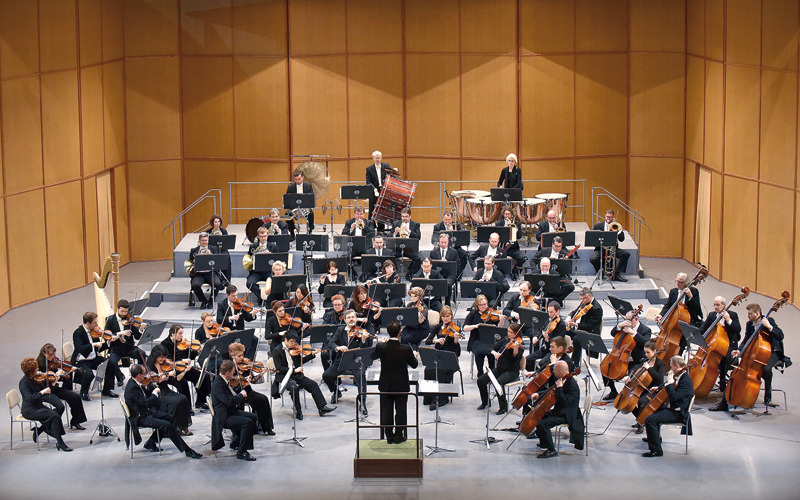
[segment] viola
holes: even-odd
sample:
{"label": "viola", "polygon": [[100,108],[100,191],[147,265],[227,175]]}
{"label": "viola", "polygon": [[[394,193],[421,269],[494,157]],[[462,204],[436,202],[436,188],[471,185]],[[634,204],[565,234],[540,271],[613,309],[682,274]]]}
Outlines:
{"label": "viola", "polygon": [[705,267],[701,268],[692,280],[684,289],[679,291],[677,299],[664,316],[659,324],[661,328],[655,339],[656,343],[657,349],[661,350],[665,345],[667,348],[660,357],[665,362],[680,352],[680,343],[683,338],[683,334],[679,324],[679,320],[690,324],[691,318],[687,306],[682,303],[687,290],[703,281],[709,273]]}
{"label": "viola", "polygon": [[314,354],[323,352],[327,352],[327,350],[317,349],[314,348],[309,345],[303,345],[302,347],[298,346],[289,350],[290,355],[294,357],[295,356],[308,356]]}
{"label": "viola", "polygon": [[184,351],[186,350],[199,351],[202,345],[199,340],[195,340],[188,341],[190,340],[183,340],[179,341],[177,345],[177,349]]}
{"label": "viola", "polygon": [[504,316],[501,311],[496,310],[492,308],[488,308],[485,312],[481,313],[480,317],[483,322],[487,322],[488,321],[497,323]]}
{"label": "viola", "polygon": [[110,330],[103,330],[98,327],[96,327],[89,331],[90,336],[94,339],[99,340],[110,341],[114,335]]}
{"label": "viola", "polygon": [[132,327],[139,328],[146,324],[141,317],[135,317],[129,313],[123,320],[123,325],[127,327]]}
{"label": "viola", "polygon": [[591,310],[592,306],[591,302],[580,309],[574,316],[570,322],[569,320],[569,325],[570,329],[574,330],[577,326],[579,319]]}
{"label": "viola", "polygon": [[[619,380],[624,377],[628,370],[630,358],[630,354],[636,345],[635,334],[630,334],[620,329],[614,338],[614,346],[609,354],[605,356],[601,364],[601,372],[603,376],[613,380]],[[639,315],[643,308],[641,304],[633,312],[631,320]]]}
{"label": "viola", "polygon": [[[555,391],[557,387],[554,383],[537,401],[533,408],[522,420],[519,427],[519,432],[525,435],[530,435],[547,412],[551,410],[556,403],[556,396]],[[579,369],[572,373],[568,373],[563,379],[563,381],[579,373]]]}
{"label": "viola", "polygon": [[221,334],[227,333],[231,331],[229,327],[222,327],[217,323],[213,323],[211,327],[208,329],[207,334],[211,337],[215,337]]}
{"label": "viola", "polygon": [[529,295],[526,297],[522,297],[520,304],[521,307],[531,308],[535,310],[540,310],[540,306],[536,302],[535,296]]}

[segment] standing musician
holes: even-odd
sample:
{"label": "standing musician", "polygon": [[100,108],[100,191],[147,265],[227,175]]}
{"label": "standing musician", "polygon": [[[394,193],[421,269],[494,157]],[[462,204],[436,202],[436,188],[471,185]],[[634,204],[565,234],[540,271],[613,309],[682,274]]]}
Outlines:
{"label": "standing musician", "polygon": [[308,324],[298,325],[293,321],[291,316],[285,310],[284,304],[280,301],[273,301],[272,304],[273,315],[268,315],[265,328],[265,340],[269,341],[270,349],[273,349],[281,343],[285,334],[290,331],[295,333],[299,336],[301,331],[305,329]]}
{"label": "standing musician", "polygon": [[514,215],[513,210],[509,207],[503,208],[503,216],[495,224],[496,227],[512,227],[512,232],[508,248],[504,253],[513,259],[513,265],[511,275],[514,280],[519,274],[521,267],[527,259],[521,252],[517,238],[516,233],[520,226]]}
{"label": "standing musician", "polygon": [[[552,341],[559,337],[563,338],[567,336],[567,331],[565,323],[560,316],[561,307],[559,303],[555,301],[548,302],[547,310],[549,318],[548,322],[541,330],[538,335],[531,339],[531,352],[526,358],[526,370],[535,372],[537,363],[548,355],[548,351],[552,355]],[[566,349],[566,342],[563,348]],[[572,364],[571,359],[568,363]]]}
{"label": "standing musician", "polygon": [[303,365],[315,358],[315,353],[304,356],[298,345],[299,338],[295,332],[287,332],[284,336],[282,343],[272,349],[271,357],[274,361],[276,372],[272,387],[272,395],[275,400],[280,397],[279,390],[283,379],[288,375],[291,379],[286,387],[294,403],[295,415],[298,420],[302,420],[303,416],[299,394],[301,388],[310,393],[317,407],[320,417],[333,411],[337,408],[328,406],[318,384],[311,379],[305,376]]}
{"label": "standing musician", "polygon": [[718,315],[722,315],[720,322],[727,336],[729,343],[728,351],[724,358],[719,362],[719,389],[723,395],[723,401],[710,408],[709,411],[728,411],[727,403],[724,403],[724,396],[727,385],[727,375],[732,363],[732,352],[738,349],[739,341],[741,337],[741,326],[738,315],[735,311],[731,310],[725,311],[727,303],[726,299],[721,296],[716,296],[713,302],[713,311],[709,312],[703,325],[701,331],[706,332],[716,320]]}
{"label": "standing musician", "polygon": [[217,303],[216,320],[224,329],[226,327],[232,330],[244,330],[246,321],[256,321],[254,315],[250,312],[245,311],[243,305],[243,301],[238,298],[238,290],[236,286],[231,284],[225,288],[226,296]]}
{"label": "standing musician", "polygon": [[349,304],[347,305],[347,309],[351,309],[355,311],[357,316],[357,322],[372,333],[377,333],[380,329],[380,317],[382,310],[381,305],[371,306],[366,304],[368,297],[368,290],[366,286],[362,285],[357,285],[353,291]]}
{"label": "standing musician", "polygon": [[160,410],[172,416],[175,426],[187,436],[192,435],[190,429],[192,412],[189,398],[182,394],[170,389],[169,385],[179,389],[178,374],[173,363],[169,360],[167,349],[160,345],[155,345],[147,358],[145,365],[149,372],[159,375],[154,381],[160,390]]}
{"label": "standing musician", "polygon": [[[98,315],[93,312],[85,312],[82,318],[83,324],[77,327],[72,336],[74,349],[70,362],[79,368],[81,385],[80,390],[80,396],[83,401],[89,401],[89,390],[94,377],[93,370],[97,368],[107,359],[98,355],[98,352],[108,347],[106,341],[92,339],[90,332],[94,330],[99,331],[99,327],[97,319]],[[118,397],[112,390],[114,382],[114,372],[110,362],[106,366],[103,382],[102,392],[105,397]]]}
{"label": "standing musician", "polygon": [[364,207],[357,205],[354,209],[354,217],[346,221],[342,230],[341,234],[348,236],[359,236],[372,237],[375,233],[375,223],[371,220],[365,219],[365,212]]}
{"label": "standing musician", "polygon": [[[401,221],[394,221],[393,230],[393,236],[403,238],[411,238],[419,240],[421,237],[421,227],[419,223],[411,220],[411,211],[410,207],[406,207],[401,210]],[[413,275],[420,267],[422,256],[418,251],[405,255],[412,260],[412,262],[406,274],[407,278]],[[400,248],[396,248],[395,251],[396,256],[402,256]]]}
{"label": "standing musician", "polygon": [[[651,378],[651,382],[647,388],[652,390],[661,386],[663,382],[663,378],[667,370],[665,363],[660,358],[656,356],[657,350],[657,346],[656,341],[650,339],[645,345],[643,350],[644,356],[639,363],[631,366],[627,375],[622,380],[622,384],[627,384],[631,377],[635,375],[640,368],[647,370]],[[644,391],[640,396],[637,403],[637,408],[631,412],[637,417],[642,409],[648,405],[651,399],[652,393],[648,391]],[[639,423],[635,424],[636,434],[641,434],[645,427]]]}
{"label": "standing musician", "polygon": [[[464,322],[463,332],[470,332],[467,347],[468,352],[472,352],[475,358],[476,369],[478,376],[483,374],[484,359],[486,359],[489,369],[495,368],[495,360],[493,356],[489,355],[493,346],[485,343],[480,340],[478,329],[480,324],[488,324],[493,326],[497,326],[500,320],[500,316],[488,314],[489,307],[487,297],[479,293],[475,299],[472,310],[467,315]],[[487,314],[486,319],[481,318],[481,314]]]}
{"label": "standing musician", "polygon": [[428,318],[428,309],[424,304],[422,300],[423,292],[422,288],[418,287],[411,287],[408,292],[410,300],[406,307],[414,307],[418,309],[417,324],[405,326],[402,330],[401,337],[401,343],[410,345],[416,350],[421,342],[430,334],[430,328]]}
{"label": "standing musician", "polygon": [[[286,192],[288,194],[314,194],[313,187],[310,182],[304,180],[304,174],[301,170],[296,169],[293,174],[293,182],[288,185]],[[307,230],[307,234],[311,234],[314,229],[314,209],[306,209],[308,212],[307,220],[308,224]],[[286,224],[293,240],[295,237],[295,216]],[[287,212],[291,215],[291,210]]]}
{"label": "standing musician", "polygon": [[[507,338],[496,341],[490,354],[496,359],[496,366],[492,371],[501,387],[519,377],[520,363],[524,350],[524,346],[521,333],[521,323],[511,323],[507,330]],[[477,384],[480,392],[481,404],[477,409],[482,410],[487,408],[489,400],[488,390],[487,386],[490,382],[489,374],[485,373],[478,377]],[[501,415],[508,411],[507,399],[504,394],[499,394],[498,398],[500,406],[496,414]]]}
{"label": "standing musician", "polygon": [[179,372],[176,378],[176,386],[179,392],[191,402],[191,394],[189,386],[189,382],[194,383],[197,390],[197,396],[194,407],[196,409],[203,409],[208,410],[208,406],[206,402],[206,398],[210,393],[211,383],[208,377],[202,377],[202,383],[198,384],[201,379],[201,371],[190,363],[194,359],[199,355],[199,350],[192,349],[190,342],[183,342],[183,327],[177,324],[174,324],[170,327],[168,336],[159,344],[164,347],[167,353],[167,358],[173,361],[182,361],[188,365],[186,368]]}
{"label": "standing musician", "polygon": [[[380,190],[385,183],[389,173],[396,172],[388,163],[382,162],[382,153],[376,150],[372,152],[373,163],[366,168],[366,184],[373,186],[373,192],[370,196],[369,201],[369,209],[370,217],[374,219],[374,206],[380,194]],[[379,229],[382,229],[382,224],[378,223]]]}
{"label": "standing musician", "polygon": [[[449,306],[445,306],[439,311],[440,317],[440,323],[436,325],[425,340],[425,345],[434,345],[435,350],[443,350],[455,353],[456,357],[460,357],[461,351],[459,340],[462,335],[453,328],[458,326],[453,322],[453,312]],[[442,383],[452,383],[454,372],[450,370],[445,370],[439,369],[437,378],[436,367],[426,367],[424,373],[424,380],[437,380]],[[429,409],[432,411],[436,409],[436,404],[430,394],[423,397],[423,405],[429,405]],[[441,394],[438,398],[438,406],[440,407],[449,403],[450,398]]]}
{"label": "standing musician", "polygon": [[[535,297],[531,293],[531,284],[527,281],[522,281],[519,286],[519,293],[512,296],[503,310],[503,314],[517,322],[520,322],[519,309],[523,308],[539,310],[542,307],[537,302]],[[532,324],[524,324],[522,334],[531,339],[534,335],[534,329]]]}
{"label": "standing musician", "polygon": [[[63,401],[69,405],[71,414],[70,429],[85,430],[85,428],[80,424],[87,421],[84,409],[81,396],[73,390],[73,384],[71,374],[73,370],[70,370],[69,365],[62,367],[62,362],[56,356],[57,349],[52,343],[46,343],[42,347],[37,358],[37,363],[39,371],[43,373],[54,372],[57,378],[56,383],[49,383],[47,378],[45,378],[45,383],[51,390],[51,394],[57,398],[59,402]],[[64,409],[61,403],[61,410],[56,409],[59,415],[63,414]],[[48,402],[53,402],[51,398]]]}
{"label": "standing musician", "polygon": [[[552,437],[551,429],[558,425],[567,424],[570,432],[570,441],[576,449],[580,450],[584,449],[584,436],[585,426],[580,409],[580,389],[574,377],[569,377],[570,369],[567,362],[559,359],[553,366],[553,371],[556,401],[554,406],[539,422],[536,428],[536,435],[539,440],[539,446],[545,450],[536,457],[542,459],[555,457],[559,455],[555,449]],[[534,394],[532,398],[534,401],[544,393],[540,392]]]}
{"label": "standing musician", "polygon": [[[553,299],[563,305],[568,296],[574,291],[575,287],[573,283],[567,278],[561,277],[559,281],[559,290],[554,293],[547,292],[542,295],[546,298]],[[558,275],[559,273],[552,269],[551,262],[548,257],[543,257],[539,263],[539,273],[547,275]]]}
{"label": "standing musician", "polygon": [[[110,343],[109,363],[117,379],[117,385],[121,387],[124,377],[119,367],[119,361],[123,358],[131,358],[137,361],[141,361],[145,359],[145,352],[135,345],[135,341],[141,338],[142,333],[133,321],[129,302],[125,299],[120,299],[117,304],[117,311],[115,315],[108,316],[105,321],[105,328],[118,337]],[[143,322],[141,326],[146,326]]]}
{"label": "standing musician", "polygon": [[[52,392],[51,388],[44,381],[38,382],[36,378],[38,367],[36,360],[30,356],[21,361],[20,367],[24,375],[20,380],[18,386],[22,398],[21,413],[24,418],[40,422],[41,426],[33,430],[33,441],[37,442],[39,433],[44,432],[58,440],[56,446],[59,451],[69,452],[74,451],[64,442],[62,437],[65,433],[61,417],[64,410],[64,405]],[[56,410],[45,407],[44,402],[51,404]]]}
{"label": "standing musician", "polygon": [[506,278],[500,270],[494,267],[496,257],[489,255],[484,258],[484,268],[477,271],[475,278],[476,281],[492,281],[497,283],[497,296],[494,303],[497,308],[501,305],[503,296],[510,288],[510,286],[506,280]]}
{"label": "standing musician", "polygon": [[223,432],[225,428],[229,429],[234,433],[229,447],[237,450],[236,458],[245,461],[254,461],[257,459],[249,454],[249,450],[254,449],[253,436],[256,430],[257,416],[243,410],[244,403],[248,396],[246,390],[234,395],[229,383],[235,378],[235,367],[233,361],[226,360],[221,364],[219,375],[212,384],[211,397],[215,415],[212,419],[212,451],[224,447],[224,441]]}
{"label": "standing musician", "polygon": [[221,214],[213,214],[209,220],[210,227],[205,231],[211,236],[229,235],[227,231],[223,226],[224,222]]}
{"label": "standing musician", "polygon": [[[616,325],[610,333],[611,337],[616,338],[617,333],[624,332],[634,338],[635,345],[630,354],[630,365],[641,364],[645,354],[644,349],[646,344],[650,339],[652,332],[650,328],[641,323],[638,315],[634,315],[634,311],[628,311],[625,316],[625,320]],[[618,394],[613,380],[607,377],[603,376],[604,385],[610,389],[609,394],[604,397],[602,401],[614,401]]]}
{"label": "standing musician", "polygon": [[159,403],[160,388],[153,384],[145,385],[144,383],[147,372],[143,365],[136,363],[130,369],[131,378],[126,385],[124,393],[124,399],[130,413],[131,420],[135,423],[134,433],[138,438],[138,427],[147,427],[155,430],[144,444],[144,448],[153,452],[159,451],[159,441],[164,437],[169,437],[178,450],[182,452],[189,458],[198,459],[203,457],[185,443],[177,431],[170,414],[156,410],[159,405],[163,406],[163,402]]}
{"label": "standing musician", "polygon": [[541,250],[541,243],[542,235],[546,233],[553,232],[557,232],[560,226],[562,228],[562,224],[556,211],[551,210],[546,213],[546,220],[542,221],[538,224],[536,238],[539,243],[539,250]]}
{"label": "standing musician", "polygon": [[344,275],[340,273],[336,261],[332,260],[328,262],[327,269],[327,273],[321,276],[318,292],[321,296],[324,296],[324,289],[327,284],[340,285],[345,285],[346,280]]}
{"label": "standing musician", "polygon": [[[418,361],[411,347],[401,344],[399,340],[401,325],[396,320],[387,325],[388,340],[379,342],[372,355],[373,359],[381,359],[381,368],[378,387],[380,392],[380,422],[382,426],[395,426],[381,428],[381,438],[385,434],[389,444],[399,444],[407,440],[407,402],[410,389],[408,367],[417,368]],[[399,394],[384,394],[386,393],[401,393]]]}
{"label": "standing musician", "polygon": [[[684,291],[683,303],[686,305],[691,319],[690,323],[699,328],[703,322],[699,291],[693,286],[687,288],[687,273],[678,273],[675,281],[677,286],[670,290],[667,301],[662,308],[660,314],[656,316],[656,321],[661,321],[662,317],[672,306],[676,301],[680,291]],[[682,350],[685,346],[685,339],[681,339]]]}
{"label": "standing musician", "polygon": [[[338,376],[344,374],[360,378],[360,382],[357,386],[363,390],[367,387],[365,371],[357,370],[340,370],[341,357],[344,352],[353,349],[373,347],[373,338],[367,330],[356,326],[356,312],[348,309],[345,313],[345,325],[340,326],[327,344],[327,348],[333,357],[331,364],[324,372],[322,378],[331,393],[330,403],[336,403],[341,397],[341,392],[338,388]],[[361,407],[365,417],[367,413],[366,404],[366,395],[361,396]]]}
{"label": "standing musician", "polygon": [[[579,292],[580,298],[580,302],[577,308],[570,313],[566,321],[567,325],[570,329],[577,329],[591,333],[601,334],[603,313],[600,303],[594,299],[592,290],[588,287],[584,287]],[[576,366],[579,366],[582,356],[582,347],[580,342],[576,340],[573,335],[573,344],[574,350],[572,356],[573,361]],[[576,323],[576,315],[580,317]]]}
{"label": "standing musician", "polygon": [[236,388],[232,389],[236,394],[244,392],[247,401],[257,418],[257,422],[263,435],[275,435],[271,405],[267,396],[254,390],[250,381],[261,376],[252,372],[252,361],[249,366],[245,357],[245,346],[237,341],[228,345],[228,355],[235,365],[234,372],[247,380],[247,383],[239,384]]}
{"label": "standing musician", "polygon": [[[446,260],[458,262],[458,274],[460,275],[468,262],[468,256],[466,251],[457,242],[449,246],[449,236],[447,239],[447,245],[442,247],[441,231],[457,231],[465,229],[461,224],[453,222],[453,216],[451,212],[447,211],[442,213],[442,221],[434,225],[431,242],[434,246],[438,243],[439,249],[434,248],[431,252],[430,256],[432,260]],[[457,258],[448,257],[448,246],[457,252]]]}
{"label": "standing musician", "polygon": [[277,208],[270,209],[269,220],[264,223],[261,227],[265,227],[268,231],[268,235],[289,234],[288,224],[280,219],[280,212]]}
{"label": "standing musician", "polygon": [[282,292],[272,292],[272,277],[274,276],[280,276],[286,273],[286,264],[281,261],[275,261],[272,266],[272,276],[267,278],[266,283],[261,290],[261,297],[266,304],[271,304],[276,300],[286,300],[286,294]]}
{"label": "standing musician", "polygon": [[[212,292],[221,289],[222,285],[222,281],[218,275],[209,271],[195,271],[191,279],[191,288],[197,300],[201,302],[201,309],[207,309],[211,308],[215,296],[209,296],[208,299],[202,289],[202,284],[209,284],[212,288]],[[208,255],[213,253],[208,244],[209,234],[205,232],[199,234],[198,241],[198,246],[190,249],[189,259],[194,266],[196,255]]]}
{"label": "standing musician", "polygon": [[[670,360],[670,370],[666,375],[665,387],[669,397],[668,403],[658,411],[647,417],[645,423],[649,452],[642,453],[642,457],[663,457],[660,432],[661,424],[670,423],[683,423],[688,415],[690,402],[694,394],[693,384],[687,372],[686,363],[682,357],[675,355]],[[684,431],[691,434],[691,421]]]}
{"label": "standing musician", "polygon": [[[431,259],[427,257],[422,260],[421,270],[414,274],[413,278],[432,279],[443,279],[442,275],[437,270],[433,270],[431,260]],[[442,308],[441,297],[427,295],[424,300],[432,310],[439,312]]]}
{"label": "standing musician", "polygon": [[502,170],[497,185],[498,188],[517,188],[521,190],[523,189],[522,173],[519,167],[517,166],[518,160],[516,154],[510,153],[506,159],[506,166]]}
{"label": "standing musician", "polygon": [[[621,275],[627,269],[627,263],[630,257],[630,252],[619,248],[615,241],[616,255],[616,268],[614,280],[624,282],[628,280]],[[606,211],[604,221],[599,222],[593,226],[592,230],[607,231],[611,231],[610,227],[612,223],[616,222],[614,210],[609,209]],[[601,256],[601,248],[597,247],[590,258],[590,261],[594,267],[596,274],[600,269],[603,266]],[[617,239],[620,243],[625,240],[625,236],[624,232],[621,228],[617,233]]]}
{"label": "standing musician", "polygon": [[246,286],[254,295],[257,299],[258,306],[262,305],[262,299],[260,289],[258,282],[268,280],[271,274],[269,271],[259,272],[255,270],[254,255],[269,253],[277,248],[274,243],[268,243],[268,229],[263,226],[258,228],[256,241],[251,244],[248,250],[247,254],[253,258],[252,267],[248,274],[247,279]]}

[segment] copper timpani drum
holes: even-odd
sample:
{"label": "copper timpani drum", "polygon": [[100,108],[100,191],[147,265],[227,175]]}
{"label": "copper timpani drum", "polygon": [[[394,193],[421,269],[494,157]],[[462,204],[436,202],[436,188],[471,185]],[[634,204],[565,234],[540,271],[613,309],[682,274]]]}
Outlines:
{"label": "copper timpani drum", "polygon": [[374,214],[370,214],[373,220],[382,222],[391,225],[395,219],[399,220],[402,209],[410,207],[413,199],[417,184],[392,176],[388,176],[382,187],[380,194],[374,206]]}
{"label": "copper timpani drum", "polygon": [[538,223],[545,218],[546,210],[546,200],[534,197],[532,198],[526,198],[521,201],[511,202],[515,217],[524,224],[531,225]]}
{"label": "copper timpani drum", "polygon": [[461,221],[465,221],[470,219],[470,214],[466,202],[466,200],[470,198],[481,197],[490,195],[489,191],[477,190],[461,190],[457,191],[453,191],[449,193],[451,203],[460,222]]}
{"label": "copper timpani drum", "polygon": [[545,200],[546,206],[545,214],[551,210],[553,210],[557,213],[559,217],[562,217],[567,208],[568,194],[558,193],[544,193],[540,194],[536,194],[534,197]]}
{"label": "copper timpani drum", "polygon": [[494,224],[500,217],[502,209],[502,202],[493,202],[489,196],[466,199],[466,203],[469,211],[471,221],[478,225]]}

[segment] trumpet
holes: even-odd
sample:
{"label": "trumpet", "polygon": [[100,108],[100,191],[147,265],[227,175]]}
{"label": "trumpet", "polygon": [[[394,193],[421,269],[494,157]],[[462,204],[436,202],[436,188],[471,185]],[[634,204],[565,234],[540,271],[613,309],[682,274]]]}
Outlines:
{"label": "trumpet", "polygon": [[274,224],[271,224],[269,229],[271,234],[276,235],[280,234],[280,228],[277,224],[273,223]]}
{"label": "trumpet", "polygon": [[355,223],[357,229],[359,229],[363,230],[365,226],[365,220],[363,219],[357,219]]}
{"label": "trumpet", "polygon": [[398,229],[400,238],[408,238],[410,234],[410,230],[407,224],[401,224],[401,225]]}

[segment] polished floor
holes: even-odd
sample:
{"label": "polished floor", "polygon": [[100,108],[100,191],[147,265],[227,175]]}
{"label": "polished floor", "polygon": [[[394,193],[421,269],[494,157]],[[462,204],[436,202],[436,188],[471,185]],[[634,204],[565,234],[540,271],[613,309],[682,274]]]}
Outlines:
{"label": "polished floor", "polygon": [[[537,461],[536,441],[520,439],[506,451],[515,434],[500,430],[490,434],[503,441],[487,448],[469,441],[485,436],[485,413],[474,410],[479,403],[477,387],[469,375],[469,356],[461,355],[467,393],[441,410],[442,417],[456,424],[439,427],[439,445],[456,451],[436,454],[424,460],[424,480],[354,480],[355,424],[343,422],[354,415],[353,388],[346,392],[336,412],[321,418],[309,407],[304,420],[298,424],[298,434],[307,437],[304,448],[276,442],[292,436],[290,407],[273,400],[277,437],[256,437],[255,463],[237,462],[227,448],[215,459],[205,443],[211,419],[208,413],[196,415],[188,443],[206,457],[193,462],[180,455],[166,440],[164,456],[138,450],[131,461],[123,444],[106,437],[89,445],[89,437],[100,416],[100,404],[95,395],[86,407],[89,418],[86,431],[68,433],[65,439],[75,450],[72,454],[57,452],[51,441],[38,454],[27,430],[21,443],[17,425],[13,452],[9,448],[9,421],[0,422],[0,498],[151,498],[155,495],[191,498],[231,497],[385,499],[440,498],[467,499],[501,495],[518,497],[555,494],[568,498],[753,498],[780,499],[799,498],[800,430],[797,366],[775,376],[774,386],[787,391],[789,412],[779,392],[774,399],[781,404],[765,417],[750,411],[733,421],[728,415],[706,411],[720,396],[716,392],[698,403],[688,456],[684,455],[684,439],[674,427],[664,431],[664,458],[647,460],[639,455],[647,447],[633,434],[619,444],[630,428],[633,417],[619,414],[604,434],[590,436],[588,458],[563,442],[560,457]],[[18,367],[22,357],[35,355],[44,342],[60,343],[61,330],[68,339],[84,311],[95,308],[92,287],[86,287],[7,312],[0,320],[4,349],[0,350],[0,374],[5,382],[4,392],[16,386],[21,374]],[[172,262],[127,264],[121,271],[121,297],[138,297],[157,281],[168,281]],[[641,259],[646,276],[668,289],[677,272],[695,269],[680,259]],[[789,305],[774,315],[786,334],[786,352],[799,360],[797,328],[800,312]],[[736,288],[710,279],[699,288],[705,310],[716,295],[734,296]],[[611,409],[595,408],[590,415],[589,433],[600,434],[615,414]],[[120,406],[116,401],[106,402],[106,417],[117,433],[123,430]],[[434,425],[422,425],[419,430],[427,445],[434,441]],[[308,370],[312,379],[320,380],[320,363],[312,362]],[[773,303],[772,299],[750,296],[766,309]],[[368,403],[372,418],[377,419],[377,399]],[[430,421],[432,413],[420,407],[420,421]],[[500,427],[511,426],[518,419],[511,415]],[[595,399],[601,393],[589,386]],[[492,426],[500,418],[491,414]]]}

